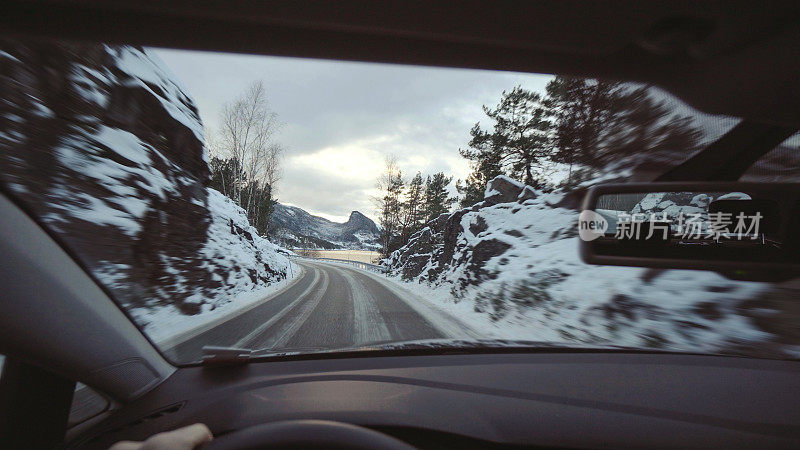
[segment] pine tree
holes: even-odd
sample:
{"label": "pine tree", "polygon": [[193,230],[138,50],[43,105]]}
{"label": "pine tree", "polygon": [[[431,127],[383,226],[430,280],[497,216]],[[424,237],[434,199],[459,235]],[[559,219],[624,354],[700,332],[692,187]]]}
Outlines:
{"label": "pine tree", "polygon": [[[553,149],[550,134],[550,111],[543,102],[540,94],[525,90],[520,85],[508,92],[503,91],[500,103],[493,109],[484,106],[483,110],[494,123],[491,131],[483,131],[478,123],[472,128],[469,148],[460,150],[461,155],[471,160],[476,168],[475,182],[487,179],[494,172],[504,173],[516,178],[533,187],[542,187],[546,185],[546,168]],[[471,193],[474,198],[477,187],[473,185]]]}
{"label": "pine tree", "polygon": [[226,159],[213,156],[209,164],[210,172],[210,181],[209,186],[226,196],[230,198],[235,198],[235,193],[234,186],[241,176],[240,172],[242,171],[241,166],[235,158]]}
{"label": "pine tree", "polygon": [[240,182],[247,176],[236,158],[225,159],[214,156],[209,163],[210,171],[210,181],[209,186],[231,199],[245,210],[249,223],[258,230],[259,235],[268,236],[270,232],[270,217],[277,201],[273,196],[272,186],[264,180],[251,180],[240,186]]}
{"label": "pine tree", "polygon": [[616,82],[558,76],[546,86],[547,96],[544,101],[554,121],[553,138],[555,149],[552,160],[570,165],[570,171],[566,185],[572,185],[584,178],[592,176],[593,170],[605,167],[611,163],[619,163],[629,156],[658,152],[672,152],[684,154],[698,149],[700,131],[694,127],[690,117],[680,115],[664,100],[657,99],[648,87],[637,86]]}
{"label": "pine tree", "polygon": [[417,173],[408,184],[405,193],[405,198],[402,204],[402,219],[400,236],[403,242],[406,243],[409,237],[421,228],[425,221],[424,206],[423,202],[425,193],[424,188],[424,181],[420,172]]}
{"label": "pine tree", "polygon": [[464,181],[457,180],[456,189],[461,196],[459,203],[461,207],[469,207],[483,200],[486,187],[489,180],[503,173],[500,162],[500,152],[493,146],[494,142],[489,134],[484,132],[477,123],[470,131],[471,139],[467,150],[459,149],[460,154],[472,160],[472,171]]}
{"label": "pine tree", "polygon": [[383,258],[387,257],[397,248],[399,248],[398,241],[402,225],[403,197],[405,184],[401,172],[398,168],[395,157],[389,157],[386,161],[386,167],[384,172],[380,176],[378,180],[378,187],[381,191],[381,197],[377,198],[377,203],[380,217],[379,220],[381,227],[381,253]]}
{"label": "pine tree", "polygon": [[452,181],[452,177],[446,177],[442,171],[426,178],[424,197],[424,214],[426,222],[436,218],[440,215],[449,211],[451,207],[456,200],[454,197],[450,197],[448,192],[447,187]]}
{"label": "pine tree", "polygon": [[570,165],[567,184],[572,182],[574,167],[596,166],[600,158],[598,147],[605,127],[609,125],[620,106],[616,93],[619,89],[621,83],[602,81],[589,82],[585,79],[558,76],[546,86],[547,97],[545,101],[555,122],[554,133],[555,150],[552,160]]}

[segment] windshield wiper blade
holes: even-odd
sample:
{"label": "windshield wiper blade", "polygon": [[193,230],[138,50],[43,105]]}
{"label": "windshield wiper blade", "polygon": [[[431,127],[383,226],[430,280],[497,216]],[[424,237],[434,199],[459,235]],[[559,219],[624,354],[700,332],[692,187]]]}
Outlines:
{"label": "windshield wiper blade", "polygon": [[204,346],[202,349],[203,353],[202,364],[212,366],[223,366],[245,364],[249,362],[253,353],[251,349],[233,347],[217,346]]}
{"label": "windshield wiper blade", "polygon": [[671,354],[696,354],[691,352],[640,348],[611,345],[598,345],[506,339],[430,339],[374,343],[365,345],[332,349],[315,347],[279,348],[268,348],[257,350],[242,348],[219,346],[204,346],[201,364],[205,366],[235,366],[275,358],[300,356],[342,354],[368,356],[378,356],[386,354],[400,354],[408,352],[419,352],[435,354],[454,352],[483,353],[504,352],[533,352],[542,353],[555,352],[559,353],[574,352],[625,352]]}

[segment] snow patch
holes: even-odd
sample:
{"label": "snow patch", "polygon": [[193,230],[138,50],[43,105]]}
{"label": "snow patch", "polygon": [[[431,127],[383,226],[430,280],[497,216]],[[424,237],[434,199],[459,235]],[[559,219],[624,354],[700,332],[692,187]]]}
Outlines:
{"label": "snow patch", "polygon": [[[754,309],[743,315],[740,304],[765,296],[772,287],[767,283],[733,281],[713,272],[586,265],[580,260],[576,225],[578,212],[556,206],[562,194],[556,192],[537,196],[522,203],[510,202],[455,213],[462,214],[455,230],[427,229],[416,235],[423,243],[412,241],[408,246],[395,252],[387,262],[392,270],[391,280],[465,321],[488,338],[608,345],[706,352],[734,352],[748,348],[755,349],[774,340],[774,335],[753,323],[752,314],[760,314]],[[639,211],[663,208],[673,214],[690,209],[706,212],[710,196],[695,195],[690,206],[678,206],[659,195],[646,195],[635,207]],[[443,251],[438,233],[456,234],[452,257],[443,262],[436,259]],[[423,264],[411,279],[403,276],[406,264]],[[431,250],[410,252],[414,248]]]}

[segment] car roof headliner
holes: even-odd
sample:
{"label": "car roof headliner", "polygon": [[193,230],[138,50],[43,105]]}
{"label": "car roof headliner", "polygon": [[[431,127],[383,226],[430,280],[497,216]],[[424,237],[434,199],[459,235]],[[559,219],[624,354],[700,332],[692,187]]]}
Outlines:
{"label": "car roof headliner", "polygon": [[291,56],[548,73],[638,81],[659,85],[701,110],[775,124],[797,126],[800,122],[800,1],[674,1],[645,2],[638,0],[602,1],[552,0],[529,2],[514,0],[414,0],[266,1],[148,0],[123,4],[110,0],[14,0],[6,2],[0,28],[6,34],[208,50]]}

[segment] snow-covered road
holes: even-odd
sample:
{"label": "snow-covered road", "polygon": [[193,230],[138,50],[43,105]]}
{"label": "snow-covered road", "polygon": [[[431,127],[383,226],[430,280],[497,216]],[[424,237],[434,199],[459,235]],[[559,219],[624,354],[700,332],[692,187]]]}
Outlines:
{"label": "snow-covered road", "polygon": [[299,279],[288,288],[274,295],[260,304],[168,349],[168,356],[182,362],[201,359],[203,345],[246,347],[255,350],[268,349],[279,351],[304,351],[347,348],[372,344],[425,339],[478,337],[475,332],[456,318],[384,278],[380,275],[342,265],[304,260],[296,262],[305,270]]}

